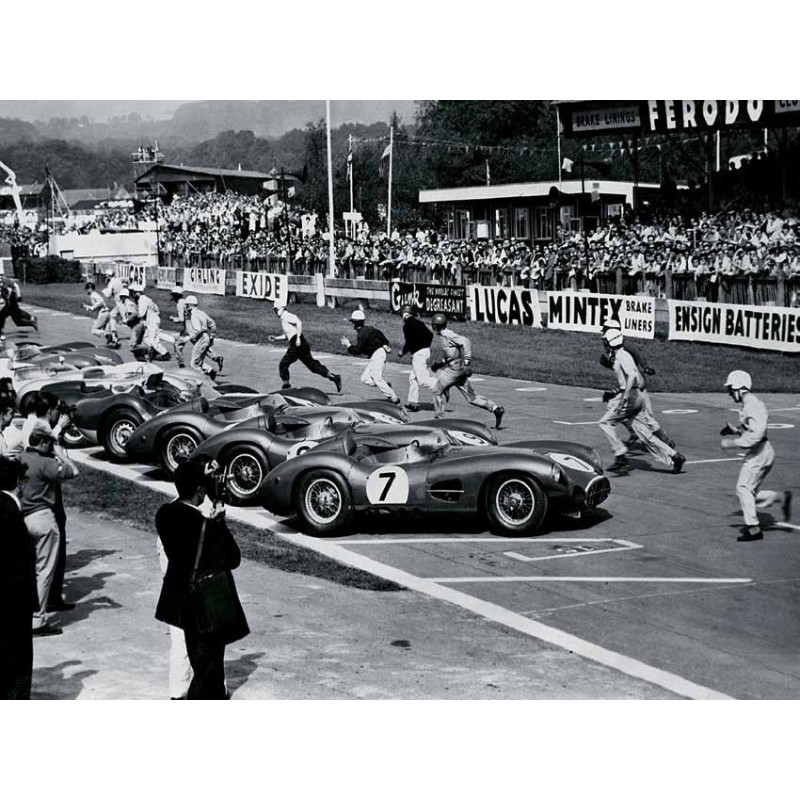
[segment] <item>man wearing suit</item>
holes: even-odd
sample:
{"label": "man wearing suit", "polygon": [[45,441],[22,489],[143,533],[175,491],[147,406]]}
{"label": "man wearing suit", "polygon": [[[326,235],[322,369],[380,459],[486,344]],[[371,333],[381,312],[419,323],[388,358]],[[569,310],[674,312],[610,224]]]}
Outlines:
{"label": "man wearing suit", "polygon": [[232,623],[224,629],[202,634],[198,629],[198,622],[192,610],[191,597],[192,581],[202,533],[203,541],[197,574],[236,569],[241,561],[240,551],[225,522],[225,511],[222,503],[216,503],[210,517],[206,518],[199,509],[206,496],[206,466],[199,462],[192,461],[179,464],[174,479],[179,498],[160,507],[156,516],[156,526],[168,563],[155,615],[156,619],[183,630],[190,662],[194,673],[186,699],[226,699],[224,664],[225,646],[248,635],[249,629],[237,597],[232,601]]}
{"label": "man wearing suit", "polygon": [[30,699],[33,656],[31,618],[38,605],[35,549],[27,531],[17,495],[18,486],[24,479],[26,468],[17,461],[0,456],[0,607],[3,611],[0,627],[0,700]]}

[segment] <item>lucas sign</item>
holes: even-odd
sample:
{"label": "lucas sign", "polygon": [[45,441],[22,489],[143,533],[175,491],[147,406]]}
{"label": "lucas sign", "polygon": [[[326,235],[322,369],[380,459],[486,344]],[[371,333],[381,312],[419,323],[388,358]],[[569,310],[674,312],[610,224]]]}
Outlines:
{"label": "lucas sign", "polygon": [[288,279],[286,275],[261,272],[236,271],[236,296],[263,299],[274,302],[278,300],[286,302],[288,294]]}
{"label": "lucas sign", "polygon": [[184,290],[199,293],[203,293],[225,295],[225,270],[217,268],[185,268],[184,273],[183,286]]}
{"label": "lucas sign", "polygon": [[800,352],[800,309],[758,306],[749,306],[669,300],[669,339],[710,342],[786,352]]}
{"label": "lucas sign", "polygon": [[537,327],[542,326],[537,292],[527,289],[478,285],[474,284],[468,287],[467,292],[469,300],[471,320],[491,323]]}
{"label": "lucas sign", "polygon": [[628,296],[569,292],[547,292],[548,312],[548,328],[593,333],[601,333],[604,321],[614,320],[619,322],[624,336],[639,338],[653,339],[655,332],[655,302],[653,297]]}

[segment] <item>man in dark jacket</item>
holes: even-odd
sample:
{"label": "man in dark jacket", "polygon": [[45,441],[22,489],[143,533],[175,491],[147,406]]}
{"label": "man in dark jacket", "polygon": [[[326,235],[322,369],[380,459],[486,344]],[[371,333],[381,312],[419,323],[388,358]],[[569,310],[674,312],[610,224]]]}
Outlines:
{"label": "man in dark jacket", "polygon": [[408,401],[404,408],[414,412],[419,411],[419,390],[420,386],[431,389],[435,386],[437,379],[429,370],[428,365],[433,334],[431,330],[417,317],[416,311],[411,305],[405,305],[401,310],[403,321],[404,344],[399,356],[403,357],[406,353],[412,354],[412,368],[409,379]]}
{"label": "man in dark jacket", "polygon": [[0,457],[0,606],[3,610],[0,626],[0,700],[30,699],[33,656],[31,618],[38,605],[35,549],[27,531],[17,495],[18,486],[24,479],[26,468],[16,460]]}
{"label": "man in dark jacket", "polygon": [[217,503],[207,519],[198,507],[205,500],[207,479],[202,462],[190,461],[179,465],[174,479],[179,498],[161,506],[156,515],[156,526],[168,563],[155,615],[156,619],[183,630],[193,675],[186,699],[226,699],[224,664],[225,645],[247,636],[250,630],[236,595],[228,609],[232,621],[223,629],[203,633],[192,602],[193,576],[235,569],[241,563],[240,551],[225,522],[224,506]]}
{"label": "man in dark jacket", "polygon": [[376,386],[394,405],[400,405],[400,400],[389,383],[383,378],[383,371],[387,355],[391,350],[388,340],[384,334],[379,329],[365,325],[365,313],[359,309],[352,312],[350,320],[357,335],[357,342],[353,345],[348,337],[341,337],[341,343],[351,355],[366,355],[370,360],[368,365],[360,377],[361,382],[368,386]]}

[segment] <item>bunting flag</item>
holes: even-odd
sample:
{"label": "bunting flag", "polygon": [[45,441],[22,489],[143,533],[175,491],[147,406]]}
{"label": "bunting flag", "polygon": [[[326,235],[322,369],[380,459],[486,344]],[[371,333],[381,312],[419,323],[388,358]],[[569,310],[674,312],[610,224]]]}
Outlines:
{"label": "bunting flag", "polygon": [[574,164],[573,160],[569,159],[570,158],[564,157],[562,165],[562,170],[567,173],[571,174],[573,170],[573,166]]}
{"label": "bunting flag", "polygon": [[347,177],[348,181],[352,181],[353,173],[353,159],[352,140],[350,143],[347,159]]}
{"label": "bunting flag", "polygon": [[381,156],[379,167],[379,174],[382,179],[384,177],[385,169],[385,161],[391,156],[392,152],[392,145],[388,144],[384,150]]}

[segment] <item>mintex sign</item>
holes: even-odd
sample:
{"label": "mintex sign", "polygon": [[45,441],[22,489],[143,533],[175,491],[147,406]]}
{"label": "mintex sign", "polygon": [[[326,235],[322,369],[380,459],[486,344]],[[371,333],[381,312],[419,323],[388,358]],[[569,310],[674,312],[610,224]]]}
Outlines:
{"label": "mintex sign", "polygon": [[655,330],[655,299],[650,297],[627,296],[571,292],[547,292],[548,328],[591,333],[600,333],[604,322],[610,320],[619,321],[623,335],[638,338],[654,339]]}

